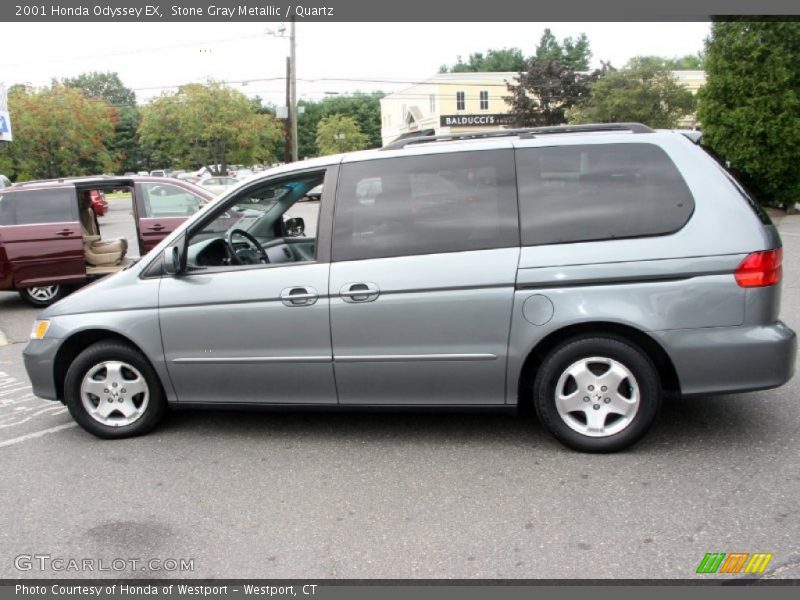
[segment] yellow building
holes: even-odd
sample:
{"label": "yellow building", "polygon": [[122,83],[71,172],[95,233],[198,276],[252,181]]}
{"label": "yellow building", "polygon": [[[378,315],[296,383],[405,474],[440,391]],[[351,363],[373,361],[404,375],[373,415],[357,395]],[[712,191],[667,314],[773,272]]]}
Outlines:
{"label": "yellow building", "polygon": [[[518,72],[475,72],[471,73],[442,73],[381,99],[382,138],[384,145],[403,135],[410,135],[432,129],[437,134],[447,134],[461,131],[484,130],[491,131],[513,126],[509,113],[509,106],[503,98],[509,95],[507,83],[514,82]],[[705,83],[705,73],[701,71],[673,71],[676,78],[694,93]],[[692,114],[681,121],[680,127],[692,128],[698,123]]]}

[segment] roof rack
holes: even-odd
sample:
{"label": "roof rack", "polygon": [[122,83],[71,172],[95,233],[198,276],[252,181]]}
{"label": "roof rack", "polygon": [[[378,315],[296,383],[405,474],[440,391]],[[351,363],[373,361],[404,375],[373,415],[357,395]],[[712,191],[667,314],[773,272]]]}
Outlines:
{"label": "roof rack", "polygon": [[566,125],[526,128],[499,130],[487,132],[471,131],[451,134],[427,135],[397,139],[381,148],[381,150],[391,150],[404,148],[409,145],[433,142],[470,140],[517,136],[524,139],[534,138],[541,135],[600,132],[627,131],[635,134],[646,133],[654,133],[655,131],[649,127],[640,123],[610,123],[602,124]]}

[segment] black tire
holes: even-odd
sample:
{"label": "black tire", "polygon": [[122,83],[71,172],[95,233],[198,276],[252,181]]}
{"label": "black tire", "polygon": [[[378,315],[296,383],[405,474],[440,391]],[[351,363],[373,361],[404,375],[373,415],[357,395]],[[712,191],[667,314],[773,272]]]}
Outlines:
{"label": "black tire", "polygon": [[[166,408],[166,403],[160,381],[155,371],[143,355],[137,350],[125,344],[115,341],[102,341],[89,346],[77,356],[67,370],[64,385],[65,403],[76,422],[87,431],[101,438],[108,439],[117,439],[138,436],[149,432],[157,425],[164,415]],[[134,367],[145,380],[149,396],[146,407],[141,415],[136,420],[129,424],[113,426],[102,423],[90,415],[81,398],[81,386],[85,376],[99,365],[109,361],[118,361]]]}
{"label": "black tire", "polygon": [[49,306],[69,294],[71,290],[68,286],[62,285],[55,285],[51,286],[43,286],[27,288],[20,288],[18,292],[22,299],[27,303],[35,307],[40,308]]}
{"label": "black tire", "polygon": [[[535,380],[533,392],[534,407],[541,422],[561,443],[577,451],[596,453],[606,453],[619,451],[629,447],[641,439],[653,424],[660,408],[662,392],[659,375],[650,358],[639,348],[627,340],[609,336],[568,339],[549,353],[542,363]],[[559,413],[556,403],[556,389],[563,374],[567,385],[573,385],[577,390],[577,379],[570,383],[566,371],[581,360],[594,357],[603,357],[619,363],[633,375],[638,395],[638,409],[625,426],[620,416],[612,415],[604,417],[603,429],[610,420],[609,435],[600,434],[596,437],[576,430]],[[603,404],[609,398],[600,398],[597,402],[588,396],[581,396],[581,401],[587,402],[584,416],[597,407],[604,410]],[[625,427],[619,431],[613,432],[615,419],[619,420],[618,427]],[[578,418],[572,418],[572,422],[579,428],[582,424]],[[629,386],[629,378],[619,385]],[[580,411],[569,414],[580,418]],[[627,393],[633,394],[632,385]]]}

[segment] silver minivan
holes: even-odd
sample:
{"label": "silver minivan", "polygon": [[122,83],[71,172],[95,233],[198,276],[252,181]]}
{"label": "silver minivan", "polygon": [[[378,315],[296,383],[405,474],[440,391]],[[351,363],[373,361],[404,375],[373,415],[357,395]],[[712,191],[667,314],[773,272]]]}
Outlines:
{"label": "silver minivan", "polygon": [[[237,186],[181,226],[138,263],[43,310],[23,355],[36,396],[64,402],[79,425],[101,438],[121,438],[151,431],[168,408],[273,406],[462,408],[514,410],[532,406],[547,429],[564,444],[582,451],[605,452],[623,449],[641,438],[655,420],[663,394],[699,395],[760,390],[782,385],[794,374],[796,334],[779,320],[782,246],[776,229],[744,189],[687,134],[653,130],[638,124],[612,124],[407,138],[377,150],[314,159],[271,169]],[[298,202],[322,184],[320,201]]]}

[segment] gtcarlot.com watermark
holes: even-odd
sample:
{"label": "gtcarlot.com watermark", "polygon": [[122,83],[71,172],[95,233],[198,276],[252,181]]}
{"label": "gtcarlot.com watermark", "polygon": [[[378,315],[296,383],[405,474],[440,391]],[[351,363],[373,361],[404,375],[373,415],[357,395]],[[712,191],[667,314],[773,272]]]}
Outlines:
{"label": "gtcarlot.com watermark", "polygon": [[103,572],[194,572],[194,559],[178,558],[87,558],[63,557],[46,554],[19,554],[14,559],[14,567],[20,571],[57,572],[75,572],[80,573]]}

